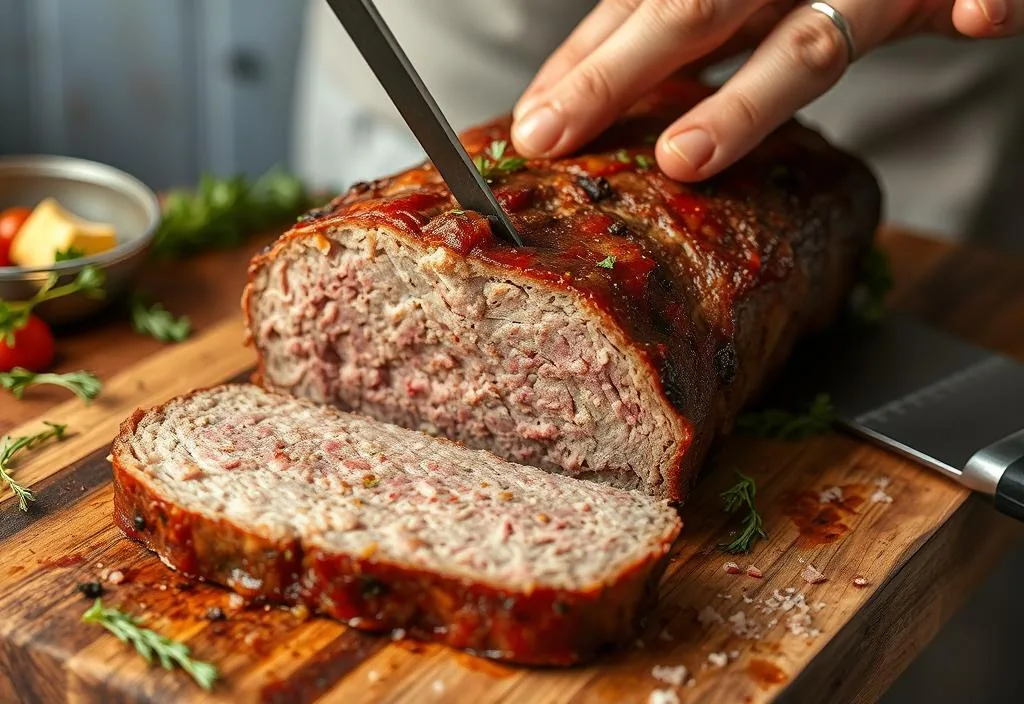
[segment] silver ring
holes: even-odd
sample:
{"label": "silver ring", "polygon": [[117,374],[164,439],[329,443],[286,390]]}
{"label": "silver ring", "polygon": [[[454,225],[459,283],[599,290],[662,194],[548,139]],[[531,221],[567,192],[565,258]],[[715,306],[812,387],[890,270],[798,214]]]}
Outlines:
{"label": "silver ring", "polygon": [[856,50],[855,43],[850,26],[843,15],[837,10],[829,4],[825,2],[811,2],[810,8],[825,15],[832,23],[842,36],[847,46],[848,59],[848,63],[852,64],[856,56]]}

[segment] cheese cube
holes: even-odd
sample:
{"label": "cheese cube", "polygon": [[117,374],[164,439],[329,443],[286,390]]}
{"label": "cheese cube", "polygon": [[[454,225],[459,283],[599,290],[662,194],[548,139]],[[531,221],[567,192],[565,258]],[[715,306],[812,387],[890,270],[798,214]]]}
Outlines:
{"label": "cheese cube", "polygon": [[67,211],[54,198],[47,198],[38,204],[19,230],[11,245],[10,258],[13,265],[25,267],[47,266],[54,263],[56,253],[71,248],[79,250],[86,256],[100,253],[113,248],[117,244],[116,231],[112,225],[87,221]]}

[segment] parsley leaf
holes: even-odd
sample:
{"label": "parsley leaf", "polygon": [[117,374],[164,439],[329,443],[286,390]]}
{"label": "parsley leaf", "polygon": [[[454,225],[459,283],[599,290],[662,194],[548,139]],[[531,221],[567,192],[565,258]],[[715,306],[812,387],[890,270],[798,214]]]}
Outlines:
{"label": "parsley leaf", "polygon": [[143,296],[136,294],[131,301],[132,328],[137,333],[150,336],[161,342],[181,342],[187,339],[191,333],[191,321],[186,315],[176,318],[159,303],[147,305]]}
{"label": "parsley leaf", "polygon": [[205,173],[194,191],[172,191],[164,200],[162,221],[154,238],[152,249],[155,256],[186,256],[210,249],[225,249],[241,245],[249,236],[290,221],[316,204],[299,179],[278,169],[272,169],[254,182],[243,176],[231,178],[217,178]]}
{"label": "parsley leaf", "polygon": [[7,389],[18,399],[22,398],[25,390],[30,386],[47,384],[59,386],[68,389],[80,398],[88,403],[98,396],[102,388],[102,382],[93,374],[85,370],[61,374],[51,373],[36,373],[21,367],[15,367],[11,371],[0,373],[0,387]]}
{"label": "parsley leaf", "polygon": [[505,156],[508,146],[507,140],[495,140],[485,149],[483,154],[474,157],[473,162],[479,172],[486,179],[509,174],[524,168],[527,162],[525,158],[514,156]]}
{"label": "parsley leaf", "polygon": [[51,272],[43,286],[28,301],[9,301],[0,299],[0,341],[13,348],[15,332],[25,326],[34,307],[43,302],[80,292],[92,298],[102,298],[106,293],[101,289],[105,282],[104,272],[93,265],[88,265],[80,270],[74,280],[61,286],[56,285],[59,278],[57,273]]}
{"label": "parsley leaf", "polygon": [[776,409],[744,413],[738,416],[736,427],[763,437],[771,437],[787,440],[798,440],[828,432],[835,421],[835,412],[828,394],[818,394],[805,413],[798,414]]}
{"label": "parsley leaf", "polygon": [[155,658],[165,670],[172,670],[176,665],[186,672],[204,690],[210,691],[219,677],[219,672],[213,664],[193,659],[190,648],[182,642],[174,640],[142,627],[141,620],[115,608],[104,607],[101,599],[97,598],[93,605],[83,614],[82,622],[101,625],[117,637],[121,642],[132,645],[135,649],[149,664],[153,664]]}
{"label": "parsley leaf", "polygon": [[720,495],[723,502],[723,510],[731,515],[742,507],[746,507],[747,513],[743,519],[741,532],[731,543],[718,545],[726,552],[734,554],[750,552],[757,539],[768,539],[763,527],[763,521],[755,506],[756,485],[753,479],[736,471],[739,482]]}
{"label": "parsley leaf", "polygon": [[4,436],[0,442],[0,480],[6,483],[19,500],[19,508],[23,511],[28,511],[28,501],[35,501],[33,493],[18,483],[9,472],[10,463],[13,457],[20,451],[27,451],[52,438],[60,441],[64,439],[67,426],[43,421],[50,428],[31,436],[20,436],[16,437]]}
{"label": "parsley leaf", "polygon": [[871,324],[877,322],[883,317],[886,297],[893,287],[894,283],[888,258],[885,252],[876,246],[869,251],[862,264],[859,280],[851,295],[851,307],[854,314],[862,323]]}
{"label": "parsley leaf", "polygon": [[613,255],[609,255],[604,259],[596,264],[597,266],[602,268],[609,269],[613,269],[617,258]]}
{"label": "parsley leaf", "polygon": [[656,162],[645,154],[637,154],[634,158],[635,162],[640,169],[645,171],[651,169]]}
{"label": "parsley leaf", "polygon": [[82,249],[70,246],[63,250],[57,250],[55,253],[55,262],[59,262],[72,260],[84,257],[86,253]]}

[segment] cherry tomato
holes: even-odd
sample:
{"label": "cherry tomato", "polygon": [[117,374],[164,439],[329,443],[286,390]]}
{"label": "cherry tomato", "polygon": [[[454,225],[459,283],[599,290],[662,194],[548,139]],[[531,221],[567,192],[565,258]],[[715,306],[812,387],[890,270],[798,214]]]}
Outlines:
{"label": "cherry tomato", "polygon": [[0,212],[0,266],[10,266],[10,249],[14,238],[31,213],[32,209],[25,207],[12,207]]}
{"label": "cherry tomato", "polygon": [[14,346],[10,347],[5,339],[0,338],[0,372],[6,372],[16,367],[23,367],[35,372],[43,372],[49,367],[54,358],[54,337],[48,325],[35,315],[30,315],[26,326],[15,331],[14,336]]}

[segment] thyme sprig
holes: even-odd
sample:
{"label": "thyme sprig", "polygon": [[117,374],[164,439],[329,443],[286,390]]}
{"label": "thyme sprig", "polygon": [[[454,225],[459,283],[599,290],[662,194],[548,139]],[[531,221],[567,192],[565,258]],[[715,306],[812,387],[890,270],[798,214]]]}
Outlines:
{"label": "thyme sprig", "polygon": [[19,452],[30,450],[50,439],[63,440],[66,432],[67,425],[44,422],[50,428],[31,436],[4,436],[0,442],[0,481],[4,481],[19,500],[19,508],[23,511],[28,511],[28,501],[34,501],[35,497],[32,492],[17,482],[11,475],[9,471],[11,459]]}
{"label": "thyme sprig", "polygon": [[763,527],[763,521],[755,506],[756,485],[753,479],[736,471],[739,481],[720,495],[723,502],[723,510],[731,515],[741,508],[745,507],[747,512],[742,521],[742,528],[738,536],[732,542],[718,546],[730,554],[749,553],[757,539],[767,539],[768,536]]}
{"label": "thyme sprig", "polygon": [[7,389],[18,399],[22,398],[25,390],[31,386],[46,385],[53,385],[62,387],[69,390],[77,396],[88,403],[97,397],[102,389],[102,382],[91,372],[83,370],[61,374],[53,373],[37,373],[21,367],[15,367],[11,371],[0,373],[0,387]]}
{"label": "thyme sprig", "polygon": [[151,665],[156,661],[166,670],[172,670],[176,665],[186,672],[204,690],[210,691],[219,677],[219,672],[213,664],[193,659],[189,647],[183,643],[174,640],[143,627],[141,620],[115,608],[103,607],[102,599],[97,598],[93,605],[86,611],[82,618],[83,622],[101,625],[117,637],[122,642],[133,646],[137,652]]}
{"label": "thyme sprig", "polygon": [[473,160],[474,164],[483,177],[487,179],[509,174],[524,168],[527,162],[525,158],[517,156],[505,156],[509,144],[504,140],[493,140],[481,155],[477,155]]}

